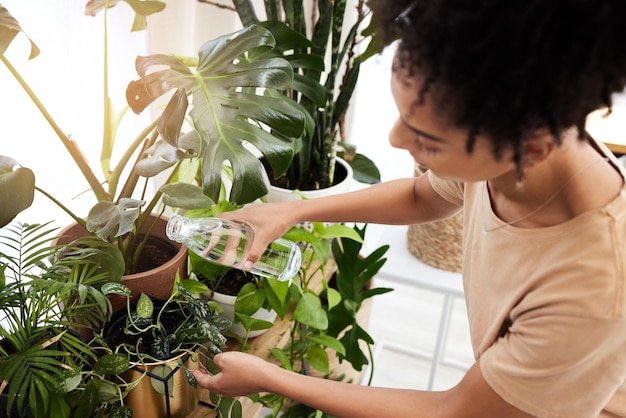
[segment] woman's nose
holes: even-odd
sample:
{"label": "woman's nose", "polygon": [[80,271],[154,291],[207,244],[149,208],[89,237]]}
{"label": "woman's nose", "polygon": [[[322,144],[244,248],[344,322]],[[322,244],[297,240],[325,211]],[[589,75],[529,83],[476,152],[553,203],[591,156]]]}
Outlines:
{"label": "woman's nose", "polygon": [[389,141],[390,145],[396,148],[403,149],[407,149],[407,146],[410,136],[408,131],[402,122],[398,118],[389,132]]}

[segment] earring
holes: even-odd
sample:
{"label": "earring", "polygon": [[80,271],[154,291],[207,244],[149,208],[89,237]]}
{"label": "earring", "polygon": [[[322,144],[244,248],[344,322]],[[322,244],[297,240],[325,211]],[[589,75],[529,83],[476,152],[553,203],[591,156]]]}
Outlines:
{"label": "earring", "polygon": [[516,181],[515,185],[515,189],[519,192],[523,192],[525,188],[526,180],[526,176],[524,171],[520,171],[520,172]]}

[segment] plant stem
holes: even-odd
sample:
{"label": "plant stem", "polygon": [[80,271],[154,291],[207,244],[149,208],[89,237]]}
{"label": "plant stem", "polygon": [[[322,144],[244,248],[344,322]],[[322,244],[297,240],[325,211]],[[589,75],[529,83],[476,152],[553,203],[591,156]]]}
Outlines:
{"label": "plant stem", "polygon": [[[151,123],[151,124],[141,131],[137,137],[124,153],[116,166],[110,173],[108,179],[110,193],[115,196],[119,179],[126,165],[139,146],[145,141],[147,141],[142,148],[143,151],[153,144],[158,137],[158,133],[155,129],[159,120],[158,118]],[[133,165],[133,169],[129,174],[126,183],[119,194],[118,199],[122,197],[130,197],[138,180],[139,175],[135,172],[136,165]],[[141,152],[137,157],[138,160],[142,158]],[[145,138],[151,133],[152,133],[149,139]]]}
{"label": "plant stem", "polygon": [[0,60],[7,68],[18,82],[45,119],[54,131],[65,147],[68,151],[82,173],[98,200],[108,200],[109,196],[93,172],[76,143],[67,136],[56,123],[34,92],[18,72],[6,58],[3,54],[0,54]]}
{"label": "plant stem", "polygon": [[45,196],[52,201],[59,207],[63,210],[79,224],[84,227],[86,227],[86,223],[84,219],[81,218],[76,215],[58,200],[44,190],[36,186],[35,185],[35,190],[36,190]]}

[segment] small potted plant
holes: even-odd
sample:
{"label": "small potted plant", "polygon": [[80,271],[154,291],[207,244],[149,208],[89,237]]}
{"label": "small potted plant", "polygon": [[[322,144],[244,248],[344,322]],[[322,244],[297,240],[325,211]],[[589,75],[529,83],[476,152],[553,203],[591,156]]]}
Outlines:
{"label": "small potted plant", "polygon": [[130,290],[122,285],[108,285],[104,291],[108,293],[114,292],[127,298],[127,308],[114,314],[103,330],[101,342],[106,353],[99,358],[94,368],[101,373],[109,375],[116,384],[125,388],[124,403],[128,408],[142,411],[142,415],[156,418],[163,417],[185,417],[194,409],[198,402],[195,380],[190,371],[200,366],[202,356],[212,357],[225,347],[226,339],[222,333],[232,325],[217,314],[216,308],[205,300],[193,297],[188,288],[193,292],[207,289],[190,280],[182,282],[178,278],[174,289],[168,300],[154,300],[142,293],[135,302],[130,302]]}

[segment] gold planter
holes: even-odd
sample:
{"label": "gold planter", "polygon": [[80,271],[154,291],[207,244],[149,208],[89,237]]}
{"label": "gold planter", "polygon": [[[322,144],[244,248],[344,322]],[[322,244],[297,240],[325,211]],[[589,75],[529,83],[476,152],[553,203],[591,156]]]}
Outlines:
{"label": "gold planter", "polygon": [[[170,366],[171,372],[167,376],[153,375],[154,369],[164,363],[155,363],[136,366],[123,373],[121,377],[127,382],[133,382],[140,379],[139,383],[131,390],[125,398],[125,404],[133,409],[133,418],[185,418],[194,410],[198,403],[198,390],[187,383],[182,370],[177,364],[178,358],[175,358],[165,363]],[[185,367],[192,370],[198,367],[188,354],[183,354]],[[158,392],[154,386],[161,388]],[[165,391],[165,395],[159,392]]]}

